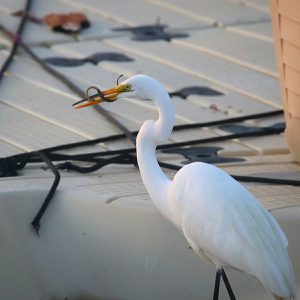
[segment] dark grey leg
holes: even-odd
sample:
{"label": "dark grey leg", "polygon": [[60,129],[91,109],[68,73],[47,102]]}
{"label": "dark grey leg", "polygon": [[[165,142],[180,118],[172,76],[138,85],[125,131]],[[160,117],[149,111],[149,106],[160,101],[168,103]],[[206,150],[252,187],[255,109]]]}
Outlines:
{"label": "dark grey leg", "polygon": [[222,277],[223,280],[229,296],[231,300],[236,300],[235,296],[231,287],[229,281],[223,268],[219,269],[218,269],[216,273],[215,284],[213,300],[218,300],[219,296],[220,278]]}
{"label": "dark grey leg", "polygon": [[221,275],[223,279],[225,285],[228,293],[230,297],[231,300],[236,300],[235,296],[231,287],[229,281],[223,268],[221,268]]}
{"label": "dark grey leg", "polygon": [[220,270],[222,269],[218,269],[216,273],[215,284],[214,293],[213,300],[218,300],[219,294],[220,280],[222,271]]}

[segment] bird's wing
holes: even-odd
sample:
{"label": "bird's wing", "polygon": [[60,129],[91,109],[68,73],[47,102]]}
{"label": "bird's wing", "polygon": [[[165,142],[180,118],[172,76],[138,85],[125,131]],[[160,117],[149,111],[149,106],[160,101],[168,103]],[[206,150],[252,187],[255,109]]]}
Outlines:
{"label": "bird's wing", "polygon": [[[259,277],[260,273],[270,273],[277,278],[268,278],[268,286],[272,282],[278,284],[284,282],[288,285],[293,281],[293,273],[286,250],[287,238],[275,220],[256,200],[245,188],[222,170],[211,168],[199,171],[193,170],[193,177],[185,177],[186,181],[182,198],[180,202],[181,208],[180,220],[183,232],[188,240],[193,241],[194,247],[196,245],[209,256],[214,259],[215,263],[223,266],[229,265]],[[284,274],[279,274],[282,269]]]}

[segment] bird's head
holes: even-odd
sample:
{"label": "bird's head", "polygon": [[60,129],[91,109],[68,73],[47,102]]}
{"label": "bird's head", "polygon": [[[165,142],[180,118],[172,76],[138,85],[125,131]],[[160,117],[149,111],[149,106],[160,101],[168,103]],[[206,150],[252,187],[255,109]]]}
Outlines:
{"label": "bird's head", "polygon": [[74,108],[80,108],[89,106],[97,104],[105,101],[108,102],[113,102],[119,99],[124,98],[137,98],[142,100],[145,99],[150,99],[153,93],[158,91],[156,90],[161,86],[156,80],[151,77],[144,75],[137,75],[128,79],[114,87],[110,89],[104,90],[101,92],[104,97],[101,97],[97,94],[88,98],[85,98],[73,104]]}

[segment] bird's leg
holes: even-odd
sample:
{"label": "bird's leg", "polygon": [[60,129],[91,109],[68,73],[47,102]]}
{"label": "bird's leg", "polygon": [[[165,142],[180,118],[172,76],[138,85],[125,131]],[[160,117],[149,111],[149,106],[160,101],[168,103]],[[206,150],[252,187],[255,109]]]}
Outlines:
{"label": "bird's leg", "polygon": [[220,279],[222,274],[222,270],[220,269],[218,269],[216,273],[215,281],[215,285],[214,292],[213,300],[218,300],[219,295]]}
{"label": "bird's leg", "polygon": [[217,270],[215,280],[215,284],[213,300],[218,300],[219,296],[220,278],[222,277],[223,280],[227,290],[229,296],[231,300],[236,300],[235,296],[231,287],[229,281],[223,268],[221,268]]}
{"label": "bird's leg", "polygon": [[223,268],[222,268],[217,271],[219,272],[220,270],[220,274],[222,277],[228,293],[230,297],[231,300],[236,300],[235,296],[231,287],[229,281]]}

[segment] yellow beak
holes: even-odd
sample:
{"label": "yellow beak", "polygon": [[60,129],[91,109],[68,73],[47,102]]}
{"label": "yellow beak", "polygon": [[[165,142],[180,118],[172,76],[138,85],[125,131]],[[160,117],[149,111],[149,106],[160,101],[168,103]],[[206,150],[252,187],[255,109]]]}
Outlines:
{"label": "yellow beak", "polygon": [[97,94],[93,95],[88,98],[85,98],[73,104],[72,106],[77,109],[94,105],[99,103],[106,102],[112,102],[116,100],[117,100],[117,96],[118,96],[120,92],[118,91],[116,87],[102,91],[102,95],[105,97],[101,97]]}

